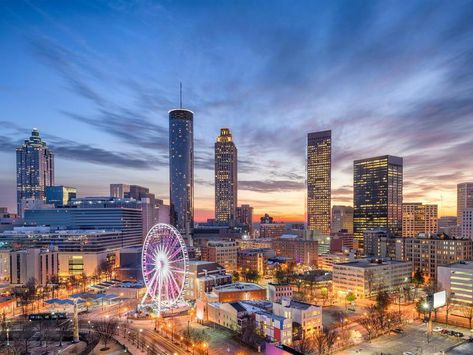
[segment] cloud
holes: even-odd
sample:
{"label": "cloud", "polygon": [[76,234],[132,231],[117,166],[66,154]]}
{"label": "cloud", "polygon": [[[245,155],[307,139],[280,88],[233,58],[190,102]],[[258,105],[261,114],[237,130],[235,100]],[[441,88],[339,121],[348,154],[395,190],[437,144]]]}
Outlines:
{"label": "cloud", "polygon": [[289,180],[275,180],[253,181],[244,180],[238,182],[238,188],[241,190],[245,190],[257,192],[273,192],[294,191],[301,190],[305,188],[305,184],[300,182]]}

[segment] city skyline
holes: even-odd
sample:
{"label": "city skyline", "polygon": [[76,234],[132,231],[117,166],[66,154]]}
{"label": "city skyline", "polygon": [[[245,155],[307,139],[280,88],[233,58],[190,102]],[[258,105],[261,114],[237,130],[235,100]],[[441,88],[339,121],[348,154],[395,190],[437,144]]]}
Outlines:
{"label": "city skyline", "polygon": [[[342,10],[335,4],[300,3],[288,9],[281,3],[268,12],[268,20],[259,21],[266,10],[263,5],[227,4],[211,8],[182,4],[157,5],[145,14],[140,3],[124,7],[101,4],[56,5],[21,3],[2,8],[1,32],[7,49],[0,70],[4,82],[1,87],[0,103],[4,109],[2,115],[0,185],[0,205],[15,209],[15,150],[36,126],[55,155],[56,184],[77,187],[79,196],[107,195],[110,183],[120,181],[149,187],[159,197],[169,201],[167,122],[167,111],[178,106],[178,82],[184,81],[184,105],[195,112],[195,220],[201,221],[214,216],[213,142],[220,127],[231,128],[239,151],[239,202],[253,206],[255,219],[266,212],[280,221],[304,221],[305,136],[312,131],[332,129],[332,205],[352,205],[352,166],[354,160],[387,154],[404,157],[404,201],[439,204],[439,216],[456,215],[456,184],[473,180],[473,173],[467,152],[473,149],[470,136],[472,107],[468,95],[472,88],[467,40],[472,31],[467,12],[460,5],[452,9],[443,4],[414,3],[393,8],[369,2]],[[309,20],[300,23],[319,23],[317,28],[291,22],[302,11]],[[232,33],[232,25],[258,29],[257,35],[250,30]],[[187,27],[175,28],[177,14],[187,19]],[[190,66],[187,50],[200,54]],[[88,16],[89,28],[82,28],[81,16]],[[105,19],[113,20],[108,31],[100,24]],[[268,56],[262,59],[258,53],[264,45]],[[126,15],[130,20],[126,32],[122,25]],[[358,44],[356,48],[349,46],[354,35]],[[416,35],[407,35],[414,26]],[[350,27],[338,25],[350,21]]]}

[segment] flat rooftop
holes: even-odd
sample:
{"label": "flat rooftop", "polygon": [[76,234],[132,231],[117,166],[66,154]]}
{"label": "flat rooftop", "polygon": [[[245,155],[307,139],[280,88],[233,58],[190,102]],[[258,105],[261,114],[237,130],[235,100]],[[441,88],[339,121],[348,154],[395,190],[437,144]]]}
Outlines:
{"label": "flat rooftop", "polygon": [[464,269],[473,270],[473,260],[465,260],[467,261],[463,261],[456,263],[448,265],[439,266],[437,267],[447,268],[451,268]]}
{"label": "flat rooftop", "polygon": [[363,268],[369,268],[382,266],[391,265],[409,264],[412,262],[407,261],[385,260],[378,262],[365,259],[363,260],[359,260],[346,263],[333,264],[335,265],[333,266],[349,266]]}
{"label": "flat rooftop", "polygon": [[238,282],[239,283],[234,283],[226,285],[217,286],[213,288],[213,292],[225,292],[244,291],[248,291],[265,290],[263,287],[257,284],[252,283],[248,283]]}

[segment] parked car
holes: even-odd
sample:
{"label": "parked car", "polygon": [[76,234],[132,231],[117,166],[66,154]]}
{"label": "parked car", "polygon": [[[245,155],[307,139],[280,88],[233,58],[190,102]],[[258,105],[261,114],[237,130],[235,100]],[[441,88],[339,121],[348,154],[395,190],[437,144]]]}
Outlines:
{"label": "parked car", "polygon": [[462,337],[465,335],[461,332],[457,332],[459,331],[455,332],[454,331],[454,336],[457,337],[461,338]]}
{"label": "parked car", "polygon": [[456,335],[454,334],[458,332],[451,330],[447,333],[449,334],[447,335],[454,336]]}
{"label": "parked car", "polygon": [[441,332],[441,334],[449,334],[449,330],[447,329],[442,329]]}
{"label": "parked car", "polygon": [[433,331],[434,332],[442,332],[443,328],[438,326],[434,328]]}

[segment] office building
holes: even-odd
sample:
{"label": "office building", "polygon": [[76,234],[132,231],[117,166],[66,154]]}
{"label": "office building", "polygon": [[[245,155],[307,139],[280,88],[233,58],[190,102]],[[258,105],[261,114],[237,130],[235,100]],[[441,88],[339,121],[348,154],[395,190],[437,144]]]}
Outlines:
{"label": "office building", "polygon": [[194,154],[193,131],[193,111],[180,108],[169,111],[169,158],[170,180],[170,221],[181,233],[187,239],[188,243],[192,243],[191,235],[194,225]]}
{"label": "office building", "polygon": [[231,272],[236,271],[237,267],[237,256],[239,248],[237,241],[221,240],[217,240],[215,241],[208,241],[206,248],[202,248],[202,259],[208,261],[216,263],[220,265],[228,271]]}
{"label": "office building", "polygon": [[57,209],[30,209],[25,211],[25,216],[24,221],[26,226],[48,226],[54,229],[84,230],[104,230],[121,232],[120,243],[124,246],[128,247],[142,245],[142,211],[138,209],[126,208],[61,208]]}
{"label": "office building", "polygon": [[277,256],[281,256],[289,258],[294,262],[298,264],[317,266],[318,248],[318,242],[315,240],[308,240],[293,236],[283,236],[283,237],[274,239],[272,243],[272,247],[275,252]]}
{"label": "office building", "polygon": [[398,291],[400,287],[409,284],[412,272],[412,266],[411,262],[406,262],[390,260],[374,259],[361,259],[353,262],[333,265],[332,281],[333,283],[333,293],[341,297],[345,297],[348,292],[353,292],[357,298],[368,298],[374,296],[381,291],[393,292]]}
{"label": "office building", "polygon": [[463,238],[467,238],[473,240],[473,208],[464,208],[462,212],[460,228],[461,230],[461,237]]}
{"label": "office building", "polygon": [[110,184],[110,197],[121,199],[125,199],[124,198],[129,196],[130,190],[130,185],[126,184]]}
{"label": "office building", "polygon": [[54,185],[54,155],[49,149],[46,144],[41,138],[38,129],[33,129],[30,138],[24,141],[22,145],[16,148],[16,171],[17,193],[17,207],[19,216],[23,216],[21,201],[24,199],[30,199],[45,200],[45,187]]}
{"label": "office building", "polygon": [[323,234],[330,234],[331,202],[331,131],[324,131],[320,132],[308,133],[307,150],[307,229],[317,231]]}
{"label": "office building", "polygon": [[367,159],[357,160],[354,163],[354,237],[358,244],[357,249],[363,249],[363,233],[368,230],[383,228],[396,235],[401,235],[402,229],[402,200],[403,178],[403,162],[402,158],[387,155]]}
{"label": "office building", "polygon": [[239,272],[242,274],[249,271],[256,271],[260,277],[267,275],[267,264],[269,259],[275,256],[274,250],[270,249],[261,248],[259,249],[247,249],[238,251],[238,260],[237,258]]}
{"label": "office building", "polygon": [[301,331],[299,337],[302,335],[309,337],[318,333],[322,330],[322,307],[312,304],[296,301],[288,297],[283,297],[280,303],[277,302],[273,304],[273,313],[280,316],[283,316],[290,319],[293,323],[297,323]]}
{"label": "office building", "polygon": [[236,215],[238,185],[237,180],[237,149],[235,145],[231,134],[229,128],[222,128],[215,144],[215,219],[220,222],[229,223],[235,221]]}
{"label": "office building", "polygon": [[394,237],[391,233],[383,229],[376,229],[374,230],[369,230],[365,231],[364,236],[364,255],[369,257],[382,258],[391,258],[395,260],[404,260],[405,254],[405,244],[403,239],[398,237]]}
{"label": "office building", "polygon": [[465,183],[461,183],[457,185],[457,224],[460,225],[461,223],[462,213],[464,209],[469,208],[473,208],[473,182],[467,182]]}
{"label": "office building", "polygon": [[58,266],[59,264],[57,251],[47,249],[33,248],[10,251],[10,283],[14,285],[25,285],[30,279],[34,279],[37,284],[43,286],[47,285],[52,277],[58,275]]}
{"label": "office building", "polygon": [[232,275],[227,273],[225,269],[220,265],[214,262],[195,260],[190,260],[189,263],[188,282],[188,286],[185,290],[184,299],[189,300],[203,299],[205,297],[205,293],[211,292],[213,288],[217,286],[231,284],[232,282]]}
{"label": "office building", "polygon": [[267,288],[268,300],[272,302],[281,302],[282,298],[285,297],[291,299],[293,295],[293,290],[291,285],[287,283],[270,283],[272,282],[268,283]]}
{"label": "office building", "polygon": [[434,204],[424,204],[415,202],[411,203],[402,203],[402,237],[416,237],[419,233],[436,234],[438,231],[438,206]]}
{"label": "office building", "polygon": [[463,261],[448,265],[438,267],[437,282],[438,285],[441,290],[445,290],[447,294],[451,299],[452,303],[460,305],[469,305],[473,304],[473,261],[469,260],[470,261]]}
{"label": "office building", "polygon": [[349,206],[335,205],[332,208],[331,231],[332,234],[344,231],[350,234],[353,234],[353,207]]}
{"label": "office building", "polygon": [[353,249],[353,243],[354,241],[353,234],[348,233],[344,232],[339,232],[337,233],[333,233],[330,237],[330,252],[343,252],[348,250],[348,251]]}
{"label": "office building", "polygon": [[262,238],[277,238],[284,234],[286,227],[285,223],[278,222],[274,222],[273,217],[272,217],[266,213],[265,215],[260,218],[260,225],[259,232],[260,230],[259,237]]}
{"label": "office building", "polygon": [[72,187],[62,186],[45,186],[45,192],[46,204],[51,204],[55,207],[62,207],[67,206],[72,199],[77,197],[77,192],[76,188]]}
{"label": "office building", "polygon": [[11,229],[16,225],[18,225],[21,223],[21,219],[19,218],[17,214],[8,212],[8,209],[5,207],[0,207],[0,232]]}
{"label": "office building", "polygon": [[242,205],[236,208],[236,220],[237,224],[242,226],[246,226],[246,232],[251,236],[253,236],[253,207],[247,204],[242,204]]}
{"label": "office building", "polygon": [[354,252],[336,252],[334,253],[330,253],[319,255],[318,259],[319,263],[318,268],[331,272],[333,271],[333,264],[347,263],[355,261],[356,257]]}

